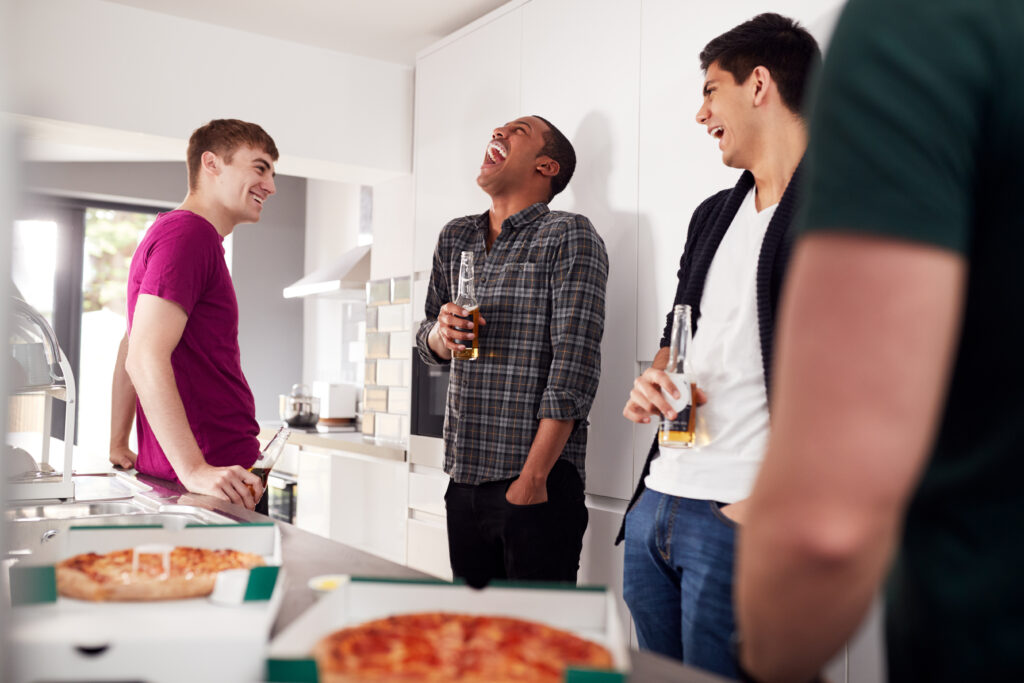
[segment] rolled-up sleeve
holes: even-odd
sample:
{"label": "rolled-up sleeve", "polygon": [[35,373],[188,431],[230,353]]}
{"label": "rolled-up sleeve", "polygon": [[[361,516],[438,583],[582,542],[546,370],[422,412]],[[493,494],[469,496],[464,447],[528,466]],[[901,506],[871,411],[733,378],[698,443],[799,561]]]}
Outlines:
{"label": "rolled-up sleeve", "polygon": [[598,388],[601,363],[600,347],[604,326],[608,260],[604,243],[586,217],[576,215],[562,237],[551,271],[551,306],[550,335],[552,359],[537,415],[538,419],[583,420],[588,414]]}
{"label": "rolled-up sleeve", "polygon": [[453,299],[451,292],[446,262],[443,252],[444,238],[443,234],[435,248],[432,265],[432,269],[424,309],[425,318],[420,325],[416,335],[416,344],[419,355],[423,362],[430,365],[444,365],[450,363],[450,359],[445,359],[437,356],[429,346],[428,337],[436,321],[441,306]]}

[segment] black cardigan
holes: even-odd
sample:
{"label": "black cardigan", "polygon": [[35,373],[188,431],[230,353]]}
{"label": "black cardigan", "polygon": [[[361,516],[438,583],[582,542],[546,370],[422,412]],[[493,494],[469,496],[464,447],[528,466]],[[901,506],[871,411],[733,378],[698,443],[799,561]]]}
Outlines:
{"label": "black cardigan", "polygon": [[[674,304],[687,304],[691,306],[693,331],[695,335],[699,325],[701,297],[709,268],[720,243],[744,199],[754,184],[753,175],[747,170],[741,176],[733,189],[720,191],[700,204],[691,218],[678,273],[678,283]],[[766,390],[770,388],[772,358],[774,343],[774,329],[783,278],[788,264],[792,243],[791,226],[798,198],[800,167],[798,165],[768,225],[758,258],[756,281],[756,293],[759,331]],[[636,489],[630,501],[627,511],[636,503],[645,488],[644,480],[649,472],[652,459],[660,452],[656,437],[650,450]],[[660,347],[669,346],[672,321],[671,311],[668,315]],[[619,544],[625,536],[625,518],[614,543]]]}

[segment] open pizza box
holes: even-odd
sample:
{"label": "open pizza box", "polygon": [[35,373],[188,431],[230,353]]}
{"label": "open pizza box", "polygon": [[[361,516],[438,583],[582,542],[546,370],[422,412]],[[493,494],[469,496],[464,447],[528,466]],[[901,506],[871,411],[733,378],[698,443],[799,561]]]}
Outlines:
{"label": "open pizza box", "polygon": [[604,646],[611,652],[615,670],[568,669],[565,679],[566,683],[621,683],[627,679],[629,664],[627,642],[612,594],[605,587],[569,587],[564,585],[504,583],[477,590],[464,585],[432,580],[407,580],[352,577],[321,599],[270,642],[265,679],[275,683],[318,683],[317,669],[311,654],[318,640],[338,629],[397,614],[440,611],[512,617],[535,621],[568,631]]}
{"label": "open pizza box", "polygon": [[158,526],[71,527],[57,555],[61,559],[85,552],[103,553],[153,544],[236,550],[261,555],[268,566],[220,574],[212,596],[191,599],[130,602],[92,602],[57,596],[54,565],[19,565],[10,568],[12,626],[10,633],[14,656],[13,681],[145,680],[154,683],[165,681],[257,681],[263,676],[266,645],[284,590],[280,532],[273,523],[198,525],[175,530]]}

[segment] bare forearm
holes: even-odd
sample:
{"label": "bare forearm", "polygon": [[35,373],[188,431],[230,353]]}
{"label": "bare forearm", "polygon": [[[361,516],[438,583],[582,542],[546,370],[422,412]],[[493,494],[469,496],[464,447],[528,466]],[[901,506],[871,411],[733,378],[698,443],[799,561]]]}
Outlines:
{"label": "bare forearm", "polygon": [[811,680],[842,646],[864,618],[888,567],[896,537],[895,530],[890,526],[859,546],[856,553],[847,554],[838,548],[834,556],[820,546],[794,538],[794,528],[801,524],[787,513],[761,501],[752,502],[752,509],[740,521],[745,524],[737,559],[743,570],[737,580],[736,597],[739,626],[743,638],[742,659],[745,667],[765,682]]}
{"label": "bare forearm", "polygon": [[205,459],[191,430],[176,383],[170,359],[143,351],[137,356],[129,356],[127,367],[131,382],[138,394],[139,400],[146,414],[146,418],[168,460],[179,478],[205,464]]}
{"label": "bare forearm", "polygon": [[661,347],[653,359],[651,367],[659,370],[663,370],[667,367],[670,351],[669,347]]}
{"label": "bare forearm", "polygon": [[110,448],[128,448],[134,418],[137,394],[125,367],[128,345],[127,335],[120,344],[113,374],[111,393],[111,413]]}
{"label": "bare forearm", "polygon": [[541,419],[529,453],[520,476],[536,482],[545,481],[552,468],[563,451],[575,424],[574,420],[560,420],[549,418]]}

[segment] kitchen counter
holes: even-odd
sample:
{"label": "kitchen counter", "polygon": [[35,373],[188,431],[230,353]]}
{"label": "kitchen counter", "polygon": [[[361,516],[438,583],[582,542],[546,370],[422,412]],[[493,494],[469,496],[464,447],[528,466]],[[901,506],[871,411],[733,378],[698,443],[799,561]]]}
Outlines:
{"label": "kitchen counter", "polygon": [[[306,531],[289,524],[275,521],[281,533],[285,593],[271,632],[271,638],[279,633],[317,601],[317,595],[306,585],[312,577],[324,574],[344,574],[390,578],[418,579],[432,578],[420,572]],[[180,484],[131,471],[128,475],[152,489],[144,494],[162,501],[204,508],[244,522],[267,522],[268,517],[210,496],[188,493]],[[631,655],[633,670],[629,680],[646,683],[720,683],[725,680],[693,669],[653,654],[633,651]]]}
{"label": "kitchen counter", "polygon": [[[285,593],[279,613],[272,629],[272,637],[281,631],[314,603],[317,597],[307,584],[310,578],[323,574],[343,574],[395,578],[432,578],[425,574],[320,536],[307,532],[287,523],[275,522],[280,527],[282,542],[282,563],[285,569]],[[722,683],[725,679],[692,669],[660,656],[646,652],[631,651],[633,670],[630,680],[639,683]],[[177,501],[179,497],[187,497],[188,505],[198,505],[236,518],[243,521],[265,522],[268,518],[239,506],[210,497],[187,493],[180,485],[144,475],[136,475],[137,479],[151,486],[156,494]]]}
{"label": "kitchen counter", "polygon": [[[379,440],[365,436],[359,432],[306,432],[299,429],[291,429],[288,443],[319,448],[341,450],[400,462],[406,460],[406,451],[401,444]],[[259,439],[270,440],[281,426],[281,422],[260,422]]]}

